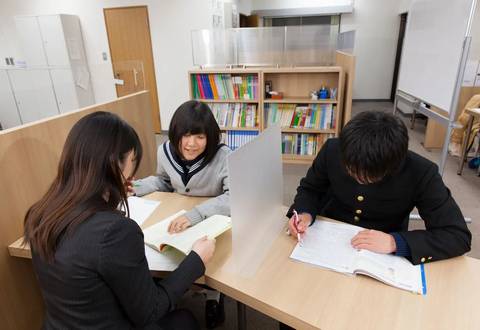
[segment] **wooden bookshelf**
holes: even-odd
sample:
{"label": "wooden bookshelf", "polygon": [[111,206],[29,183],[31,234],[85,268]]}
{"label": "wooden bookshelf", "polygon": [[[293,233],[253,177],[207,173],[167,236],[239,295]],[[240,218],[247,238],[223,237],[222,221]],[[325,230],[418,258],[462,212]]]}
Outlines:
{"label": "wooden bookshelf", "polygon": [[232,99],[195,99],[195,100],[206,103],[259,103],[259,101],[257,100],[250,100]]}
{"label": "wooden bookshelf", "polygon": [[314,100],[307,98],[290,98],[288,99],[264,99],[263,103],[268,103],[287,104],[291,103],[296,104],[336,104],[339,102],[335,99],[326,99]]}
{"label": "wooden bookshelf", "polygon": [[289,154],[285,154],[283,155],[282,156],[283,162],[287,164],[311,164],[315,158],[316,156],[293,155]]}
{"label": "wooden bookshelf", "polygon": [[220,127],[220,130],[223,131],[260,131],[260,128],[256,127]]}
{"label": "wooden bookshelf", "polygon": [[[206,103],[217,104],[243,104],[240,106],[256,105],[256,127],[234,127],[228,126],[221,128],[222,132],[237,131],[256,131],[260,132],[267,128],[266,108],[272,107],[272,105],[281,106],[295,105],[306,107],[310,105],[318,111],[326,111],[323,109],[330,109],[335,122],[328,122],[333,127],[321,128],[316,121],[313,128],[297,127],[282,127],[282,142],[284,134],[298,135],[307,134],[310,140],[314,137],[317,144],[313,154],[304,155],[290,154],[283,154],[283,162],[290,164],[311,164],[327,137],[333,136],[337,137],[342,127],[350,118],[351,100],[345,100],[345,89],[349,87],[349,97],[351,98],[351,89],[354,72],[354,56],[338,52],[337,57],[338,66],[318,67],[273,68],[243,69],[239,68],[231,69],[202,69],[189,71],[188,76],[190,91],[190,97]],[[225,99],[219,98],[202,98],[196,97],[198,93],[194,91],[193,75],[197,74],[224,75],[240,76],[244,79],[249,76],[256,76],[257,86],[254,99],[230,98]],[[324,85],[330,92],[330,88],[337,88],[336,97],[332,99],[311,100],[310,93],[314,90],[318,90]],[[283,92],[283,99],[275,99],[265,98],[265,81],[270,81],[274,91]],[[349,106],[347,117],[344,117],[344,103]],[[350,80],[346,81],[346,72]],[[313,125],[313,121],[308,124]]]}

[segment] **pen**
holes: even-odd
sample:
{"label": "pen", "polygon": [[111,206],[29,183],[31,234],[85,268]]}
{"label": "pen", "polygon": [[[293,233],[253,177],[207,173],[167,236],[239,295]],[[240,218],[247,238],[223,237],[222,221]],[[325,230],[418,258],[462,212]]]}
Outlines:
{"label": "pen", "polygon": [[298,214],[296,210],[293,210],[294,216],[295,217],[294,220],[294,226],[297,232],[297,238],[298,242],[300,242],[301,244],[302,239],[301,241],[301,236],[298,230],[298,225],[299,219]]}

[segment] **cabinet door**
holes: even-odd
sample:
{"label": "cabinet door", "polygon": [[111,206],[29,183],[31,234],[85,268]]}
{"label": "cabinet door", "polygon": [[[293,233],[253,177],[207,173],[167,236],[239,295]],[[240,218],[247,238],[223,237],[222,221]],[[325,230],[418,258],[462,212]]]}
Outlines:
{"label": "cabinet door", "polygon": [[11,89],[8,77],[6,70],[0,70],[0,122],[3,129],[13,127],[21,124],[21,121],[18,112],[13,93]]}
{"label": "cabinet door", "polygon": [[51,69],[50,72],[59,110],[62,113],[68,112],[79,108],[74,81],[71,69]]}
{"label": "cabinet door", "polygon": [[42,35],[45,52],[47,57],[48,66],[69,66],[69,59],[62,25],[60,15],[46,15],[44,16],[38,16],[38,21]]}
{"label": "cabinet door", "polygon": [[44,69],[21,69],[17,70],[11,70],[9,73],[18,108],[23,122],[26,123],[59,114],[51,80],[48,70]]}
{"label": "cabinet door", "polygon": [[24,58],[27,66],[43,66],[47,65],[47,61],[45,56],[45,52],[43,48],[43,43],[41,34],[38,22],[37,17],[33,16],[26,17],[15,17],[15,21],[16,25],[19,42],[21,47],[23,51]]}

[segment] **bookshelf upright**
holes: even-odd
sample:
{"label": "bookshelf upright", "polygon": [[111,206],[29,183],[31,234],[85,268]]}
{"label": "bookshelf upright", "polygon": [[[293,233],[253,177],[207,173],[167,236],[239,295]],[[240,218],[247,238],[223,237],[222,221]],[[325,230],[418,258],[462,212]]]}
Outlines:
{"label": "bookshelf upright", "polygon": [[[234,149],[253,138],[270,125],[280,122],[282,133],[282,150],[284,163],[299,164],[310,164],[327,138],[338,136],[342,125],[345,76],[342,66],[322,67],[266,68],[254,69],[203,69],[189,71],[190,98],[208,103],[223,133],[225,142]],[[273,90],[284,93],[281,99],[266,98],[265,85],[268,81]],[[320,90],[323,86],[329,92],[328,98],[312,100],[311,92]]]}

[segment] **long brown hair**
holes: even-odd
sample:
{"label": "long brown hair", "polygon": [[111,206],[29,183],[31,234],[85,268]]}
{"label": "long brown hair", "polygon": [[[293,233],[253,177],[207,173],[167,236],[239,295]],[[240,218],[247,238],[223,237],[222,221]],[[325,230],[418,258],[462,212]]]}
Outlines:
{"label": "long brown hair", "polygon": [[80,119],[72,128],[66,140],[59,164],[57,175],[46,194],[28,210],[24,220],[24,241],[29,243],[33,251],[43,259],[49,262],[53,261],[57,245],[64,234],[70,234],[78,224],[100,211],[116,211],[120,204],[128,211],[127,195],[124,178],[120,166],[125,160],[128,154],[133,150],[136,160],[134,174],[137,170],[142,156],[142,147],[138,136],[132,127],[115,114],[104,112],[95,112]]}

